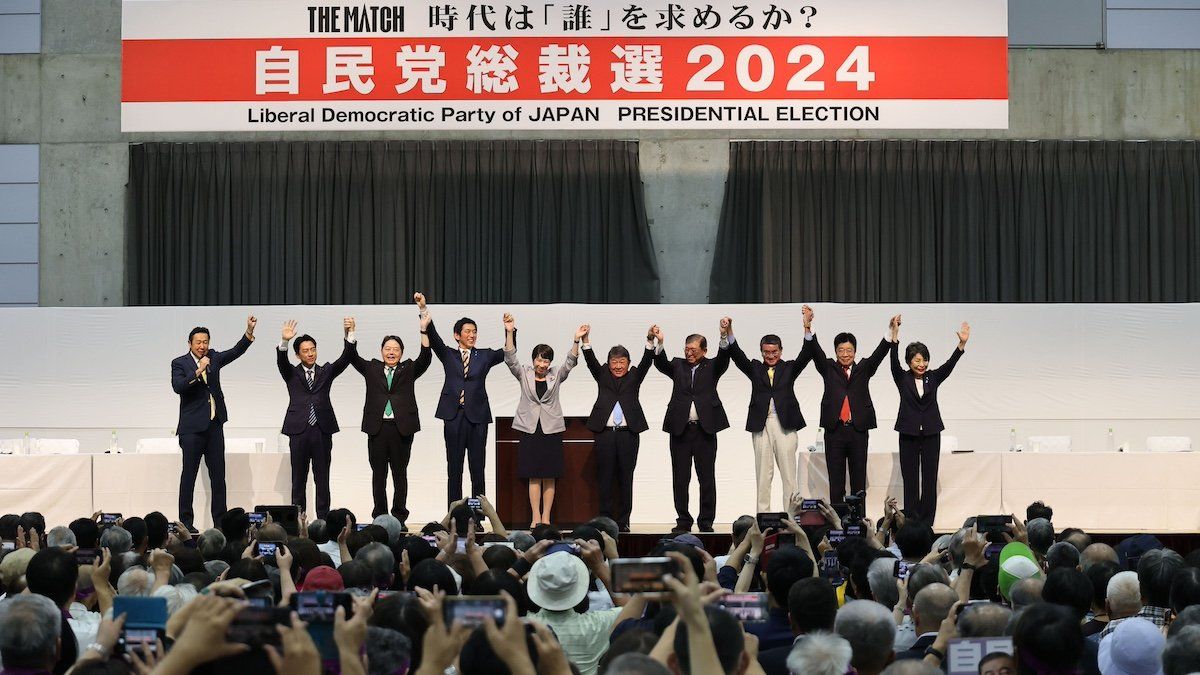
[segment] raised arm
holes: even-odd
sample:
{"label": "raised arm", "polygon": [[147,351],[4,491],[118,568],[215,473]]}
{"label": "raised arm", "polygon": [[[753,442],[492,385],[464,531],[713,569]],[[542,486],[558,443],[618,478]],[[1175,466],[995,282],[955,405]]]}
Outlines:
{"label": "raised arm", "polygon": [[814,311],[807,305],[803,305],[802,312],[804,317],[805,341],[804,346],[815,368],[822,376],[826,375],[830,367],[828,359],[816,336],[812,331],[812,322],[814,315]]}
{"label": "raised arm", "polygon": [[894,379],[897,384],[902,383],[905,373],[899,361],[898,352],[898,342],[892,341],[889,348],[890,356],[891,371]]}
{"label": "raised arm", "polygon": [[[868,373],[874,373],[888,355],[892,343],[885,334],[872,354],[862,362]],[[889,320],[889,334],[893,326],[898,328],[899,324],[900,316],[896,315]]]}
{"label": "raised arm", "polygon": [[252,315],[247,317],[246,331],[233,348],[224,351],[218,352],[213,355],[213,360],[216,366],[220,367],[232,362],[245,353],[254,340],[254,332],[257,322],[257,318]]}
{"label": "raised arm", "polygon": [[959,359],[965,353],[965,346],[970,335],[970,327],[967,322],[963,322],[957,334],[959,341],[957,346],[946,363],[934,371],[940,379],[944,381],[951,374]]}
{"label": "raised arm", "polygon": [[580,352],[580,345],[582,338],[590,329],[590,325],[584,324],[577,329],[574,337],[573,344],[563,364],[559,367],[557,375],[560,381],[566,379],[571,371],[578,363]]}
{"label": "raised arm", "polygon": [[331,364],[332,372],[331,378],[335,378],[343,372],[350,364],[353,358],[357,355],[355,334],[355,321],[353,317],[344,317],[343,321],[344,337],[344,348],[342,353],[337,360]]}
{"label": "raised arm", "polygon": [[636,379],[636,384],[640,385],[646,376],[653,362],[655,354],[652,335],[648,333],[647,338],[647,342],[641,359],[634,374],[633,374]]}
{"label": "raised arm", "polygon": [[288,343],[295,337],[297,321],[293,320],[287,320],[283,325],[281,333],[281,342],[277,350],[277,367],[282,377],[285,381],[289,381],[294,375],[294,371],[292,368],[287,356]]}
{"label": "raised arm", "polygon": [[595,355],[591,346],[590,339],[590,325],[589,331],[580,336],[582,340],[584,361],[593,378],[598,381],[603,372],[602,367]]}
{"label": "raised arm", "polygon": [[448,348],[438,333],[433,323],[428,309],[426,305],[426,300],[424,295],[418,292],[414,294],[414,300],[419,309],[423,335],[423,343],[427,340],[429,345],[435,354],[440,357]]}
{"label": "raised arm", "polygon": [[519,379],[523,376],[523,369],[516,355],[515,336],[515,318],[509,313],[504,313],[503,322],[506,338],[504,350],[504,361],[509,368],[513,375]]}
{"label": "raised arm", "polygon": [[753,378],[753,373],[751,361],[746,355],[735,338],[732,326],[732,320],[728,317],[722,321],[724,325],[727,321],[727,328],[723,331],[725,334],[720,344],[719,351],[724,352],[728,352],[728,356],[737,367],[740,370],[749,378]]}
{"label": "raised arm", "polygon": [[655,325],[651,327],[650,332],[654,337],[657,342],[653,361],[656,368],[663,374],[669,377],[673,377],[670,361],[665,352],[665,340],[663,332],[659,326]]}

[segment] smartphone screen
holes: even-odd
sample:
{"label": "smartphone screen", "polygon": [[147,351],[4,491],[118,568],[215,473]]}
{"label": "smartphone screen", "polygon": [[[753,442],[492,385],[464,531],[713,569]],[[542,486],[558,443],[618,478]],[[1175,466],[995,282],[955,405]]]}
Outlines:
{"label": "smartphone screen", "polygon": [[505,618],[507,605],[505,600],[499,596],[457,596],[446,598],[443,604],[444,619],[448,627],[455,619],[469,627],[475,627],[483,624],[486,617],[491,616],[497,625],[503,625]]}
{"label": "smartphone screen", "polygon": [[983,534],[1001,534],[1007,532],[1009,527],[1012,523],[1012,517],[1008,515],[981,515],[976,517],[976,524],[978,533]]}
{"label": "smartphone screen", "polygon": [[290,624],[290,612],[288,608],[246,606],[240,610],[229,627],[226,637],[231,642],[248,645],[252,648],[259,649],[266,645],[280,646],[281,638],[277,626]]}
{"label": "smartphone screen", "polygon": [[259,542],[257,545],[257,549],[258,555],[268,562],[274,562],[279,544],[275,542]]}
{"label": "smartphone screen", "polygon": [[486,549],[487,547],[498,546],[506,547],[512,549],[516,548],[514,543],[505,541],[506,542],[487,542],[481,545]]}
{"label": "smartphone screen", "polygon": [[343,592],[311,591],[309,592],[298,592],[292,595],[290,603],[293,610],[297,612],[301,620],[307,623],[333,623],[337,607],[342,606],[345,611],[347,620],[351,617],[353,605],[351,594]]}
{"label": "smartphone screen", "polygon": [[761,512],[756,515],[757,523],[760,531],[764,532],[770,529],[782,529],[784,526],[784,522],[789,516],[783,512]]}
{"label": "smartphone screen", "polygon": [[846,539],[846,534],[844,530],[834,530],[832,529],[827,532],[826,537],[830,544],[835,547],[841,544]]}
{"label": "smartphone screen", "polygon": [[456,543],[456,552],[461,554],[466,553],[466,548],[467,542],[465,538],[459,538]]}
{"label": "smartphone screen", "polygon": [[355,531],[360,532],[367,528],[371,523],[359,523],[355,525]]}
{"label": "smartphone screen", "polygon": [[678,567],[674,559],[667,557],[647,557],[643,558],[629,558],[612,560],[610,568],[613,583],[613,591],[617,593],[657,593],[666,591],[667,587],[662,578],[666,575],[678,575]]}
{"label": "smartphone screen", "polygon": [[431,547],[436,548],[438,547],[438,541],[436,536],[432,535],[422,535],[422,539],[428,543]]}
{"label": "smartphone screen", "polygon": [[120,513],[101,513],[100,525],[101,529],[108,528],[116,525],[122,516]]}
{"label": "smartphone screen", "polygon": [[481,510],[481,500],[477,498],[468,498],[466,501],[466,505],[470,508],[474,510]]}
{"label": "smartphone screen", "polygon": [[77,565],[93,565],[97,557],[100,557],[99,549],[93,548],[81,548],[76,550],[74,554]]}
{"label": "smartphone screen", "polygon": [[118,641],[118,652],[129,654],[136,652],[140,654],[157,654],[157,642],[163,638],[166,630],[159,628],[137,628],[125,627]]}
{"label": "smartphone screen", "polygon": [[842,576],[840,562],[836,551],[828,551],[822,556],[821,567],[821,576],[828,579],[835,585],[840,585],[843,581]]}
{"label": "smartphone screen", "polygon": [[265,522],[266,518],[266,514],[257,512],[251,512],[247,514],[251,525],[261,525]]}
{"label": "smartphone screen", "polygon": [[768,593],[732,593],[722,596],[719,600],[719,605],[743,623],[756,623],[765,622],[769,619],[768,608]]}
{"label": "smartphone screen", "polygon": [[901,560],[896,560],[894,564],[894,569],[893,573],[895,578],[900,579],[908,579],[910,564]]}

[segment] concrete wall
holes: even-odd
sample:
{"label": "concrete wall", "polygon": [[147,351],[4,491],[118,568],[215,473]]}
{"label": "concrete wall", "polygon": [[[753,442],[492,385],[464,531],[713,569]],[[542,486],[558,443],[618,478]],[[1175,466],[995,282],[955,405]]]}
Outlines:
{"label": "concrete wall", "polygon": [[[1002,131],[858,132],[614,132],[583,135],[641,139],[641,167],[665,302],[705,302],[731,138],[1057,138],[1102,139],[1200,138],[1200,51],[1118,51],[1010,49],[1010,128]],[[41,143],[40,301],[44,305],[112,306],[122,304],[124,295],[124,212],[129,143],[147,140],[260,140],[323,138],[315,133],[171,134],[122,134],[119,130],[120,0],[42,0],[42,54],[0,56],[0,143]],[[339,138],[371,139],[429,137],[428,133],[340,133]],[[579,137],[580,133],[536,134],[509,132],[500,137]],[[481,138],[490,135],[478,132],[454,136]]]}

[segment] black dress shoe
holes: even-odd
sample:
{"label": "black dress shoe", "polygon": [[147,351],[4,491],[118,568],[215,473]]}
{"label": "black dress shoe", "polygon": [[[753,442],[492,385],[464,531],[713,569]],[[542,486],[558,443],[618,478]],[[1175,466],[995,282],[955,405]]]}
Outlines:
{"label": "black dress shoe", "polygon": [[691,526],[687,526],[677,525],[671,529],[671,534],[678,534],[687,533],[691,531]]}
{"label": "black dress shoe", "polygon": [[629,525],[620,525],[619,528],[619,532],[622,533],[627,533],[631,532]]}
{"label": "black dress shoe", "polygon": [[700,526],[698,530],[702,533],[713,533],[715,529],[711,526]]}
{"label": "black dress shoe", "polygon": [[401,521],[400,526],[400,531],[405,533],[409,532],[409,530],[405,522]]}

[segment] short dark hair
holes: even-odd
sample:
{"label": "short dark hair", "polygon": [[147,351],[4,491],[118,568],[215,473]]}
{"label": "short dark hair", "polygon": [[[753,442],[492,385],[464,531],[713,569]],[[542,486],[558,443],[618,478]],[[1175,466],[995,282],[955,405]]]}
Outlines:
{"label": "short dark hair", "polygon": [[707,343],[706,339],[703,335],[697,334],[692,334],[687,337],[685,341],[685,345],[695,342],[699,343],[701,349],[707,350]]}
{"label": "short dark hair", "polygon": [[1080,556],[1080,552],[1071,542],[1059,541],[1048,548],[1045,555],[1048,572],[1060,568],[1066,568],[1075,569],[1079,564]]}
{"label": "short dark hair", "polygon": [[71,531],[75,534],[77,545],[81,548],[94,548],[98,545],[99,532],[99,528],[95,521],[88,518],[80,518],[71,522],[68,526]]}
{"label": "short dark hair", "polygon": [[169,531],[169,522],[166,516],[160,512],[155,511],[146,516],[145,521],[147,529],[148,543],[148,548],[152,549],[163,548],[167,542]]}
{"label": "short dark hair", "polygon": [[778,607],[783,608],[788,606],[789,594],[792,586],[802,579],[812,577],[814,562],[799,548],[792,546],[787,546],[775,550],[767,561],[765,573],[768,589],[772,598]]}
{"label": "short dark hair", "polygon": [[342,530],[346,525],[346,517],[349,516],[353,525],[357,522],[353,513],[347,509],[343,508],[338,508],[328,512],[325,519],[325,526],[324,535],[327,541],[335,541]]}
{"label": "short dark hair", "polygon": [[[705,606],[704,610],[707,616],[712,640],[724,673],[733,673],[739,664],[745,647],[744,634],[740,623],[727,611],[714,606]],[[688,630],[685,622],[680,622],[677,627],[674,643],[674,650],[682,672],[686,673],[691,672],[689,663]]]}
{"label": "short dark hair", "polygon": [[458,589],[450,570],[449,566],[442,562],[432,558],[421,561],[413,567],[407,581],[408,591],[420,588],[433,592],[435,586],[449,595],[458,595]]}
{"label": "short dark hair", "polygon": [[453,334],[457,335],[461,333],[464,326],[469,324],[477,327],[477,324],[474,320],[467,317],[463,317],[456,321],[453,327]]}
{"label": "short dark hair", "polygon": [[1030,503],[1026,510],[1026,522],[1039,518],[1044,518],[1049,521],[1053,522],[1053,509],[1045,504],[1040,500]]}
{"label": "short dark hair", "polygon": [[298,354],[304,342],[312,342],[315,348],[317,344],[316,340],[311,335],[305,334],[296,338],[293,342],[293,349],[296,354]]}
{"label": "short dark hair", "polygon": [[388,341],[396,341],[399,347],[402,352],[404,351],[404,344],[400,337],[393,335],[387,335],[382,339],[381,344],[381,349],[385,346]]}
{"label": "short dark hair", "polygon": [[20,516],[16,514],[7,514],[0,517],[0,538],[8,540],[12,540],[16,538],[18,526],[20,525]]}
{"label": "short dark hair", "polygon": [[920,559],[930,553],[935,537],[934,533],[930,526],[920,521],[909,520],[895,533],[895,542],[901,553],[902,557]]}
{"label": "short dark hair", "polygon": [[1177,614],[1187,607],[1193,605],[1200,604],[1200,569],[1193,567],[1185,567],[1178,570],[1173,577],[1170,589],[1169,600],[1171,609]]}
{"label": "short dark hair", "polygon": [[140,546],[147,543],[148,535],[148,526],[144,519],[137,517],[126,518],[122,523],[122,527],[131,534],[132,548],[136,549]]}
{"label": "short dark hair", "polygon": [[189,334],[188,339],[189,344],[194,338],[197,334],[202,333],[211,338],[210,332],[208,328],[203,326],[197,326],[192,329]]}
{"label": "short dark hair", "polygon": [[370,566],[364,562],[355,560],[350,560],[342,564],[337,570],[342,578],[344,587],[348,589],[354,588],[367,589],[373,587],[373,572]]}
{"label": "short dark hair", "polygon": [[548,344],[538,344],[532,349],[531,358],[535,360],[539,358],[543,358],[547,360],[552,361],[554,357],[554,351]]}
{"label": "short dark hair", "polygon": [[1041,668],[1065,671],[1076,667],[1084,650],[1084,640],[1078,618],[1074,611],[1062,606],[1044,602],[1037,602],[1024,609],[1017,620],[1013,634],[1013,647],[1022,659],[1017,668],[1019,673],[1041,672],[1025,664],[1026,655],[1034,658],[1030,663],[1041,662]]}
{"label": "short dark hair", "polygon": [[791,622],[796,630],[806,633],[821,631],[832,632],[838,608],[837,592],[826,579],[819,577],[809,577],[795,582],[789,591],[786,604]]}
{"label": "short dark hair", "polygon": [[219,528],[225,536],[227,541],[231,543],[240,541],[245,538],[249,527],[249,517],[244,509],[239,506],[229,510],[221,516]]}
{"label": "short dark hair", "polygon": [[1157,549],[1149,551],[1142,555],[1137,567],[1137,573],[1142,595],[1145,599],[1147,605],[1163,608],[1169,606],[1173,578],[1178,570],[1183,567],[1183,559],[1178,553],[1170,549]]}
{"label": "short dark hair", "polygon": [[[519,613],[522,617],[530,611],[531,605],[524,584],[508,573],[507,569],[492,569],[487,570],[468,582],[464,581],[466,595],[486,596],[491,595],[499,595],[501,591],[506,591],[513,597],[517,604]],[[486,551],[498,550],[512,552],[512,550],[505,547],[489,547]]]}
{"label": "short dark hair", "polygon": [[508,570],[516,562],[517,556],[515,549],[504,546],[490,546],[483,549],[482,560],[489,570],[496,569],[503,571]]}
{"label": "short dark hair", "polygon": [[24,528],[27,534],[32,530],[36,530],[43,539],[47,533],[46,522],[44,516],[39,512],[32,511],[23,513],[20,517],[20,523]]}
{"label": "short dark hair", "polygon": [[[459,665],[461,672],[473,675],[507,675],[511,672],[493,649],[483,626],[478,626],[469,636],[461,648],[459,656]],[[533,626],[521,626],[527,651],[535,671],[539,662],[539,656],[536,644],[531,635]],[[507,620],[516,620],[511,617]]]}
{"label": "short dark hair", "polygon": [[1117,563],[1105,560],[1093,564],[1088,567],[1084,573],[1088,578],[1093,590],[1093,600],[1102,605],[1107,596],[1107,587],[1110,580],[1114,575],[1121,571],[1121,567]]}
{"label": "short dark hair", "polygon": [[562,534],[557,528],[547,523],[536,525],[530,532],[531,536],[537,541],[546,540],[557,541],[562,539]]}
{"label": "short dark hair", "polygon": [[927,363],[930,359],[930,354],[928,348],[922,342],[913,342],[908,344],[905,351],[905,363],[907,364],[911,362],[915,356],[920,355],[924,358]]}
{"label": "short dark hair", "polygon": [[1012,659],[1012,655],[1006,652],[1000,651],[995,651],[984,655],[978,664],[978,673],[982,673],[984,664],[990,661],[1001,658]]}
{"label": "short dark hair", "polygon": [[733,521],[731,528],[732,538],[735,543],[740,543],[745,537],[749,529],[757,522],[755,516],[747,515],[742,515]]}
{"label": "short dark hair", "polygon": [[607,360],[611,360],[614,358],[624,358],[631,361],[630,351],[622,345],[615,345],[608,351]]}
{"label": "short dark hair", "polygon": [[835,351],[839,345],[847,343],[851,344],[851,346],[857,349],[857,341],[853,333],[843,332],[836,335],[834,339],[834,346]]}
{"label": "short dark hair", "polygon": [[346,545],[351,557],[354,558],[359,550],[372,543],[376,543],[374,538],[365,529],[350,532],[346,539]]}
{"label": "short dark hair", "polygon": [[49,597],[60,608],[74,597],[76,584],[78,580],[78,567],[74,555],[59,547],[40,549],[29,561],[26,572],[26,581],[29,592]]}
{"label": "short dark hair", "polygon": [[1042,599],[1047,602],[1067,607],[1077,614],[1078,619],[1082,620],[1092,606],[1093,592],[1091,582],[1085,574],[1073,568],[1057,568],[1048,574],[1042,590]]}
{"label": "short dark hair", "polygon": [[267,580],[269,576],[265,566],[261,561],[249,558],[245,558],[237,560],[231,564],[228,570],[227,578],[240,578],[252,582]]}
{"label": "short dark hair", "polygon": [[773,345],[782,350],[782,342],[780,337],[775,334],[767,334],[762,337],[760,341],[760,351],[763,346],[769,345]]}

